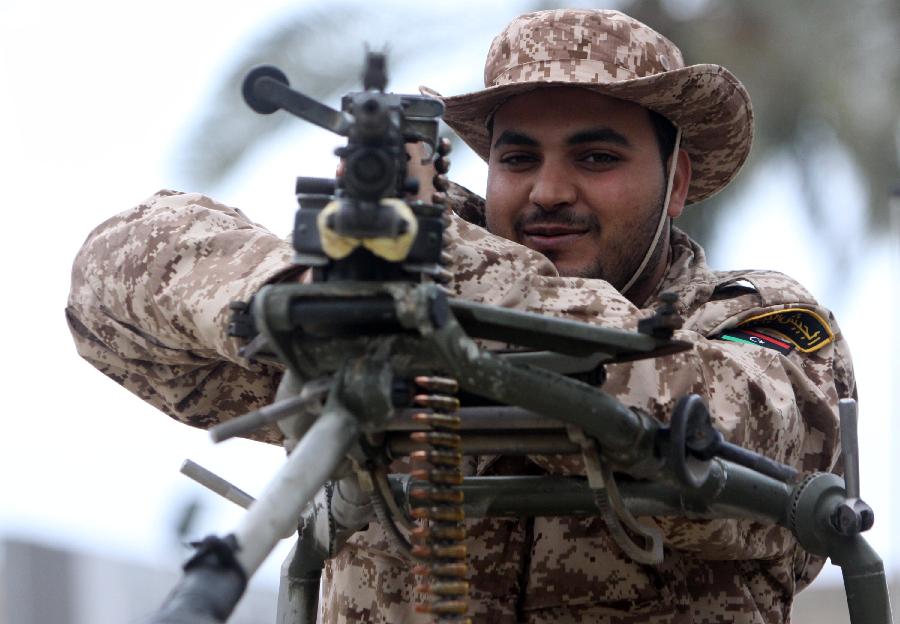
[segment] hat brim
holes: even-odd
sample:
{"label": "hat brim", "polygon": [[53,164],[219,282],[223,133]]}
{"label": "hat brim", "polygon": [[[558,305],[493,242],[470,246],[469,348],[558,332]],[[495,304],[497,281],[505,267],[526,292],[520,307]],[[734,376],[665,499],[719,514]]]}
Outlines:
{"label": "hat brim", "polygon": [[466,94],[441,98],[446,107],[443,119],[480,157],[487,161],[490,153],[490,136],[487,123],[497,109],[509,98],[535,89],[551,87],[578,87],[639,104],[664,116],[682,130],[682,146],[689,154],[692,167],[692,178],[686,202],[695,203],[708,198],[721,190],[734,178],[749,154],[752,142],[753,115],[749,95],[741,83],[724,67],[703,63],[645,77],[608,83],[559,81],[536,81],[509,83]]}

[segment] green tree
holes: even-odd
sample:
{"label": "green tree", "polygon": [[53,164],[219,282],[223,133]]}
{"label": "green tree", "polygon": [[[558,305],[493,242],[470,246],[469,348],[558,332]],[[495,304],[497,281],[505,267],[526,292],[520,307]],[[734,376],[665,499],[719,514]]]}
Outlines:
{"label": "green tree", "polygon": [[[847,210],[821,191],[825,181],[835,173],[822,167],[815,155],[832,146],[845,151],[861,172],[868,197],[864,199],[869,236],[888,231],[888,194],[900,181],[900,4],[893,0],[858,0],[850,3],[833,0],[755,0],[748,2],[717,0],[682,2],[658,0],[643,0],[629,3],[624,10],[661,31],[681,45],[688,63],[710,60],[730,68],[746,85],[753,100],[756,117],[755,145],[746,170],[735,187],[685,215],[690,232],[705,239],[717,219],[728,213],[721,209],[760,164],[775,156],[787,156],[801,172],[803,204],[797,208],[806,212],[814,223],[826,222],[829,211]],[[821,236],[832,251],[832,274],[843,274],[851,260],[848,247],[840,238],[843,233],[822,229]]]}

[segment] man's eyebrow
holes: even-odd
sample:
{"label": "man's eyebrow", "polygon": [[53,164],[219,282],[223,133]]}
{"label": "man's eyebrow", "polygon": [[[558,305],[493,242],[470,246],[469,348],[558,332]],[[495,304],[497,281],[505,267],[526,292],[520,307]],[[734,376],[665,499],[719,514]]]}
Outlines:
{"label": "man's eyebrow", "polygon": [[493,148],[497,148],[504,145],[513,145],[535,147],[539,147],[539,142],[530,136],[521,132],[510,130],[505,130],[498,138],[496,142],[494,143]]}
{"label": "man's eyebrow", "polygon": [[584,130],[577,132],[569,137],[566,142],[569,145],[576,145],[586,143],[600,142],[611,143],[627,147],[631,147],[632,145],[628,138],[617,131],[607,127],[601,127]]}

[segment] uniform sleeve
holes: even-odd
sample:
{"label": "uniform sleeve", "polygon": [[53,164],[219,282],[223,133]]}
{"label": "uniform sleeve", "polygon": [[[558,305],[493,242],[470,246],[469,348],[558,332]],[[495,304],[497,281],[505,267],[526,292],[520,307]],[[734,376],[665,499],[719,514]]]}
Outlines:
{"label": "uniform sleeve", "polygon": [[[665,423],[677,399],[690,392],[703,396],[709,406],[715,425],[729,441],[805,471],[832,469],[839,449],[837,403],[840,397],[855,396],[855,385],[847,345],[829,314],[836,339],[814,353],[793,352],[785,356],[771,349],[710,338],[711,332],[690,331],[690,323],[674,337],[693,343],[694,349],[665,357],[607,366],[608,379],[603,389],[630,407],[642,409]],[[458,296],[579,321],[632,330],[650,312],[640,310],[605,281],[558,277],[527,248],[491,237],[483,229],[458,221],[454,257],[462,265],[453,267],[458,279],[454,286]],[[747,520],[688,520],[680,518],[658,518],[668,546],[710,559],[764,559],[797,555],[795,542],[786,529]],[[544,468],[554,472],[583,473],[580,457],[533,457]],[[505,256],[504,271],[496,268],[495,257]],[[715,308],[703,309],[703,317],[716,316]]]}
{"label": "uniform sleeve", "polygon": [[[90,234],[75,260],[66,315],[79,354],[110,378],[179,421],[204,429],[272,401],[281,371],[267,364],[251,364],[237,355],[241,343],[226,335],[230,301],[246,300],[265,283],[289,277],[296,269],[291,268],[292,246],[249,220],[239,211],[200,195],[161,191],[137,207],[107,220]],[[262,431],[257,438],[274,443],[281,440],[277,430]]]}

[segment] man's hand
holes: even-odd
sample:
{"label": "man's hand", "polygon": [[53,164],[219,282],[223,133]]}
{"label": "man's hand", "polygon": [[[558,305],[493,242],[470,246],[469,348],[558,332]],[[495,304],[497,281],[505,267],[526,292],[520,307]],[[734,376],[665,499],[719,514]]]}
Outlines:
{"label": "man's hand", "polygon": [[428,151],[424,143],[421,142],[413,144],[406,144],[406,150],[409,157],[408,168],[408,176],[416,178],[419,182],[419,191],[412,199],[424,201],[430,203],[433,201],[433,195],[437,192],[434,183],[434,178],[437,174],[432,157],[426,158]]}

